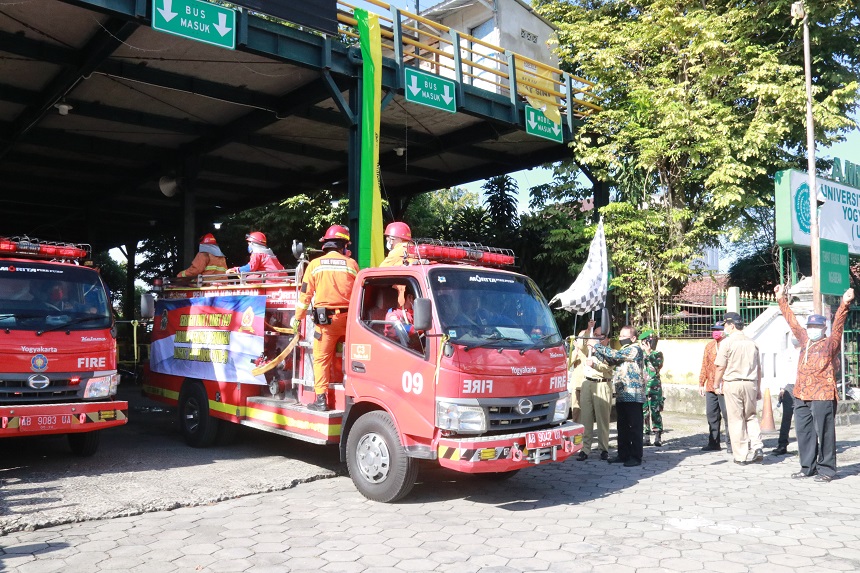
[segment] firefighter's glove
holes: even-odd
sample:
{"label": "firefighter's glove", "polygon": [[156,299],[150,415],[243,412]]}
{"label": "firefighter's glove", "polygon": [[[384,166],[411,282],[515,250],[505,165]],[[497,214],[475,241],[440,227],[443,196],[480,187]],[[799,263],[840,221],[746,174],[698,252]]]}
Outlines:
{"label": "firefighter's glove", "polygon": [[299,318],[295,314],[293,318],[290,322],[290,328],[291,328],[296,332],[294,333],[299,333],[300,329],[301,322]]}

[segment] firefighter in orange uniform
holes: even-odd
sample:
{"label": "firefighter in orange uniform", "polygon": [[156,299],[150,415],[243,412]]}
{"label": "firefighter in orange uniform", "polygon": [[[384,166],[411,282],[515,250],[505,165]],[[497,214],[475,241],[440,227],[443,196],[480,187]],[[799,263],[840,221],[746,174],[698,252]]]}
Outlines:
{"label": "firefighter in orange uniform", "polygon": [[308,405],[309,409],[320,411],[328,410],[326,399],[331,367],[335,357],[338,342],[345,337],[349,300],[359,268],[356,262],[344,254],[350,240],[349,229],[340,225],[332,225],[321,239],[324,255],[311,261],[305,270],[293,320],[290,325],[298,332],[300,320],[306,313],[313,299],[313,314],[316,319],[313,347],[313,359],[315,402]]}
{"label": "firefighter in orange uniform", "polygon": [[219,247],[215,238],[211,233],[207,233],[200,238],[199,243],[199,250],[189,267],[178,274],[176,278],[191,278],[201,275],[214,275],[227,273],[226,259],[223,253]]}
{"label": "firefighter in orange uniform", "polygon": [[249,263],[241,267],[232,267],[228,272],[236,274],[243,273],[263,271],[277,271],[284,270],[283,266],[276,257],[271,249],[267,247],[267,237],[261,232],[254,231],[246,235],[250,257]]}
{"label": "firefighter in orange uniform", "polygon": [[386,228],[384,232],[386,246],[389,250],[389,253],[379,266],[383,267],[404,265],[404,261],[411,263],[417,260],[407,255],[407,247],[412,238],[410,227],[406,223],[400,222],[392,222]]}

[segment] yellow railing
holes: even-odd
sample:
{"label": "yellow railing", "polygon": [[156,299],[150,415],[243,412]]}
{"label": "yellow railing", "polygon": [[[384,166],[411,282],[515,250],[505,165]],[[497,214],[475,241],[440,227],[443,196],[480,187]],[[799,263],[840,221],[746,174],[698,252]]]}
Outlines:
{"label": "yellow railing", "polygon": [[[568,74],[557,68],[505,49],[410,12],[394,9],[388,4],[379,0],[364,0],[380,10],[371,10],[379,15],[383,47],[386,56],[399,60],[400,65],[415,65],[430,72],[493,92],[508,95],[514,100],[525,98],[535,107],[543,108],[548,117],[559,115],[563,124],[566,120],[581,119],[601,109],[599,102],[602,97],[595,93],[595,84],[583,78]],[[340,33],[347,37],[358,39],[357,23],[353,13],[356,6],[342,0],[338,0],[338,17]],[[512,74],[514,89],[511,96]]]}

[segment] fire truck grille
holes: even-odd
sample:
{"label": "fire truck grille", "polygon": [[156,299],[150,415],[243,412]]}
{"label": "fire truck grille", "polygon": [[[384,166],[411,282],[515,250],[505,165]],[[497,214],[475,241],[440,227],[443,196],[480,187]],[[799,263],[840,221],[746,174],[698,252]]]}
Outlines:
{"label": "fire truck grille", "polygon": [[518,401],[507,405],[494,405],[487,408],[489,416],[490,431],[518,429],[533,427],[544,425],[551,420],[554,405],[552,401],[534,403],[531,411],[526,414],[522,414],[517,411]]}
{"label": "fire truck grille", "polygon": [[50,380],[47,387],[40,389],[34,389],[29,386],[26,380],[0,380],[0,405],[57,402],[62,402],[77,399],[80,389],[80,385],[70,385],[70,380],[66,379]]}

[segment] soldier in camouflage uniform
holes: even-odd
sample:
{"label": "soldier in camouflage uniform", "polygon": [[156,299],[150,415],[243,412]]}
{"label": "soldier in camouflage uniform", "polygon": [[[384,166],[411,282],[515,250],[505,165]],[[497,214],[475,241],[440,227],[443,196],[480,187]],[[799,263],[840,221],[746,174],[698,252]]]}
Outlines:
{"label": "soldier in camouflage uniform", "polygon": [[644,445],[650,445],[652,429],[654,434],[654,445],[658,447],[662,446],[662,435],[663,427],[661,414],[664,401],[660,376],[660,371],[665,361],[662,352],[656,351],[658,336],[651,330],[644,330],[638,338],[640,344],[643,349],[646,379],[646,400],[643,405],[644,427]]}

